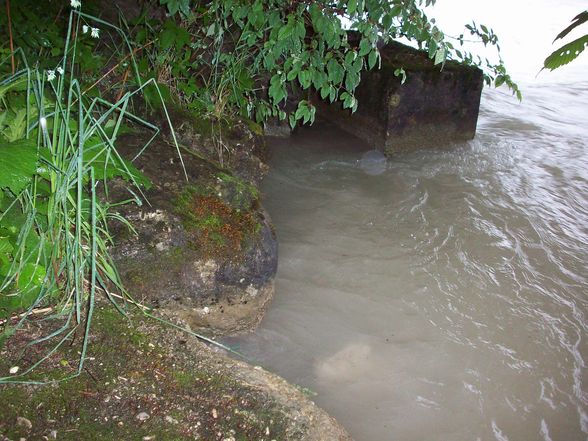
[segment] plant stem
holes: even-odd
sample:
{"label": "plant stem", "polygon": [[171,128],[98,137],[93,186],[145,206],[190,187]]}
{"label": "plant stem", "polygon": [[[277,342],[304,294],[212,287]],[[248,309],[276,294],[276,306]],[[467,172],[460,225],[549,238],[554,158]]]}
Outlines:
{"label": "plant stem", "polygon": [[9,36],[11,55],[11,61],[12,75],[16,74],[15,73],[15,64],[14,49],[13,38],[11,21],[10,4],[10,0],[6,0],[6,10],[8,22]]}

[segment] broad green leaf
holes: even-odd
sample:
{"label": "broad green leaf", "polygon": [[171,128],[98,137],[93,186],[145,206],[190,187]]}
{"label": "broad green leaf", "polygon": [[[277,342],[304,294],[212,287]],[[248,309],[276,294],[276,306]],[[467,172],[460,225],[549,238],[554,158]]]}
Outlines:
{"label": "broad green leaf", "polygon": [[11,191],[16,194],[23,190],[31,181],[36,169],[38,157],[36,143],[30,139],[23,139],[12,143],[8,143],[0,145],[0,188],[7,188]]}
{"label": "broad green leaf", "polygon": [[150,180],[142,173],[129,161],[123,158],[122,161],[109,148],[105,147],[103,143],[94,143],[94,145],[84,150],[84,163],[94,168],[95,178],[98,180],[110,179],[117,176],[129,181],[133,181],[150,189],[151,184]]}
{"label": "broad green leaf", "polygon": [[6,126],[2,131],[2,135],[10,142],[14,142],[25,137],[26,132],[27,116],[26,108],[21,108],[13,112],[8,113],[3,121]]}
{"label": "broad green leaf", "polygon": [[372,46],[370,42],[367,38],[363,38],[360,43],[359,48],[359,56],[362,57],[366,55],[372,50]]}
{"label": "broad green leaf", "polygon": [[444,62],[446,58],[446,51],[444,47],[439,47],[435,53],[434,64],[437,65]]}
{"label": "broad green leaf", "polygon": [[298,80],[303,88],[303,89],[307,89],[310,87],[312,78],[311,77],[311,73],[306,70],[302,70],[298,75]]}
{"label": "broad green leaf", "polygon": [[588,34],[587,34],[561,47],[546,58],[544,62],[544,68],[553,70],[569,63],[578,57],[585,49],[588,44]]}
{"label": "broad green leaf", "polygon": [[17,284],[17,286],[21,291],[25,292],[39,288],[42,284],[46,274],[46,270],[42,265],[38,265],[34,263],[26,262],[22,267],[19,273]]}
{"label": "broad green leaf", "polygon": [[14,249],[13,245],[9,241],[8,237],[0,237],[0,254],[11,254]]}

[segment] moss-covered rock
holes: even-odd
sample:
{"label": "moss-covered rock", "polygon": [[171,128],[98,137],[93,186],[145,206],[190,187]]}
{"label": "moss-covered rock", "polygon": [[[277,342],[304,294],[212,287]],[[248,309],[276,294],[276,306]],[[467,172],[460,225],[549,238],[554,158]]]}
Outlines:
{"label": "moss-covered rock", "polygon": [[[153,187],[146,192],[148,203],[139,208],[135,206],[122,206],[121,211],[134,227],[137,234],[129,234],[128,228],[118,224],[111,225],[117,246],[112,249],[122,280],[132,295],[148,305],[174,311],[188,321],[192,327],[212,333],[233,333],[254,328],[258,324],[273,293],[273,281],[277,268],[277,241],[270,221],[259,200],[259,192],[256,186],[262,176],[250,181],[245,177],[253,173],[261,173],[261,169],[243,171],[244,163],[240,163],[241,175],[209,158],[202,140],[192,137],[192,145],[181,150],[185,175],[175,149],[169,143],[155,142],[136,160],[136,164],[153,181]],[[132,156],[140,147],[141,139],[134,135],[121,139],[123,153]],[[109,192],[110,198],[116,200],[127,198],[124,186],[113,185]],[[241,133],[237,138],[242,142],[254,142],[259,138]],[[257,149],[251,146],[242,150],[251,153]],[[239,132],[247,132],[247,126],[239,126]],[[248,163],[257,164],[258,159]]]}

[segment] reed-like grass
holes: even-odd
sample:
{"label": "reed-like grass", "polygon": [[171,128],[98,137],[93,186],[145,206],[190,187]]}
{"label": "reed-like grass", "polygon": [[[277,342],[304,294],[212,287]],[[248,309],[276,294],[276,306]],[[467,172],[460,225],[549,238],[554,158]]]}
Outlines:
{"label": "reed-like grass", "polygon": [[[159,132],[157,127],[128,112],[130,102],[149,82],[132,91],[125,92],[117,102],[110,103],[100,98],[89,98],[76,77],[76,44],[82,25],[90,21],[116,30],[125,42],[124,33],[105,22],[72,9],[69,16],[64,57],[51,75],[23,63],[24,67],[0,80],[0,99],[4,111],[9,106],[5,100],[10,96],[24,97],[23,110],[26,114],[22,136],[11,148],[20,148],[21,158],[34,153],[36,165],[26,186],[0,189],[12,198],[9,205],[0,211],[0,224],[7,224],[10,216],[21,219],[9,262],[5,267],[5,276],[0,275],[0,296],[24,307],[0,321],[3,330],[0,339],[8,338],[40,309],[47,313],[46,318],[59,320],[59,326],[51,333],[28,343],[28,347],[50,341],[53,346],[40,359],[15,375],[0,378],[0,383],[31,383],[25,377],[75,335],[82,335],[79,362],[73,377],[80,374],[84,367],[96,298],[100,292],[122,313],[130,299],[124,289],[109,253],[113,240],[108,228],[109,222],[115,219],[133,229],[126,219],[115,213],[106,198],[98,195],[108,195],[108,180],[115,176],[128,181],[130,202],[144,203],[143,189],[149,182],[131,163],[122,158],[116,149],[116,140],[127,120],[153,131],[153,135],[137,155],[144,151]],[[163,108],[169,123],[169,117],[164,104]]]}

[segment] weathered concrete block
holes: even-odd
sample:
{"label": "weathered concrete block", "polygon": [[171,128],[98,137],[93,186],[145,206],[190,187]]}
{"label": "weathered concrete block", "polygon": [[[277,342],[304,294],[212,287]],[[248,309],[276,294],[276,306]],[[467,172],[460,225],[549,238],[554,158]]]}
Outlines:
{"label": "weathered concrete block", "polygon": [[[314,100],[319,115],[389,154],[401,151],[440,147],[459,141],[472,139],[475,134],[484,75],[480,69],[455,62],[447,62],[442,70],[429,59],[426,53],[398,43],[392,43],[381,48],[382,69],[365,72],[355,94],[360,104],[354,115],[337,103],[329,104],[315,96]],[[401,85],[401,78],[395,76],[393,71],[403,66],[407,75],[406,82]]]}

